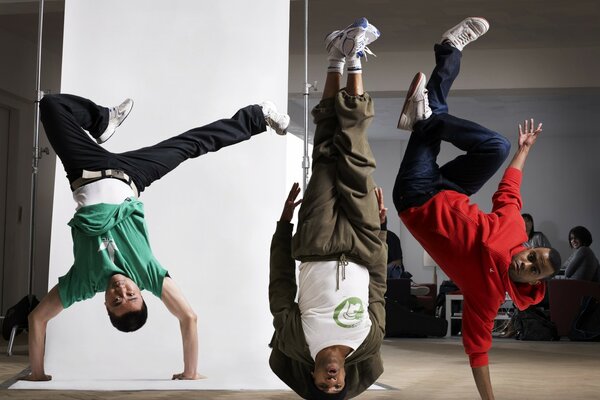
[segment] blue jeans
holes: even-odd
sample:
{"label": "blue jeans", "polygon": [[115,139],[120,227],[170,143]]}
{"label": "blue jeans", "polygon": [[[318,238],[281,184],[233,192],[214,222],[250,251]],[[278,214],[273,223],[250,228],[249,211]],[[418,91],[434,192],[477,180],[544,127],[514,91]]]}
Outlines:
{"label": "blue jeans", "polygon": [[[475,193],[492,177],[508,156],[510,149],[510,142],[503,136],[473,122],[449,115],[446,100],[452,84],[459,73],[462,53],[450,45],[435,44],[436,65],[427,84],[429,103],[432,113],[428,119],[415,123],[396,180],[393,191],[394,204],[399,213],[408,208],[422,205],[441,190],[453,190],[470,196]],[[440,167],[436,162],[442,140],[446,141],[466,152]]]}

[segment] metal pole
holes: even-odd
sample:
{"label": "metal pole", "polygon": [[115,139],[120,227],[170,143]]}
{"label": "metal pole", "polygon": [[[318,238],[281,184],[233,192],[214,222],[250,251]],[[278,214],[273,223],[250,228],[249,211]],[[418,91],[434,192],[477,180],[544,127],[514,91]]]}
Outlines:
{"label": "metal pole", "polygon": [[304,41],[305,45],[304,54],[304,128],[304,154],[302,166],[303,168],[303,191],[305,192],[307,187],[310,167],[309,150],[309,90],[311,86],[308,82],[308,0],[304,0],[305,9],[304,12],[305,19],[304,24]]}
{"label": "metal pole", "polygon": [[30,226],[29,255],[29,282],[28,293],[31,297],[33,293],[34,266],[35,264],[35,217],[37,186],[37,178],[39,162],[42,155],[39,146],[39,127],[40,123],[39,116],[39,103],[43,95],[40,89],[41,85],[42,42],[44,5],[44,0],[39,0],[38,34],[37,51],[36,82],[35,91],[36,89],[36,99],[34,107],[34,128],[33,149],[32,172],[32,181],[30,203]]}

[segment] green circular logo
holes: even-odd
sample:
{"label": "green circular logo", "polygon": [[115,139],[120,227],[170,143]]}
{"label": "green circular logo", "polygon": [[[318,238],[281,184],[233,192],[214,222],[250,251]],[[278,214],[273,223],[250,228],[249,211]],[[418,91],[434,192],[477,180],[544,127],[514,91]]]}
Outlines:
{"label": "green circular logo", "polygon": [[350,328],[354,327],[360,323],[363,317],[364,313],[364,308],[363,303],[361,299],[357,297],[350,297],[341,302],[336,308],[334,312],[333,318],[337,325],[343,328]]}

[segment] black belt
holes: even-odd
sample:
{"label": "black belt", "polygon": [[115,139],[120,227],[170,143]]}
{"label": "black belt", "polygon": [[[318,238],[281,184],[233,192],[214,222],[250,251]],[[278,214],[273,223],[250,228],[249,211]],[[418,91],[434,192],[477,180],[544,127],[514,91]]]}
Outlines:
{"label": "black belt", "polygon": [[90,183],[98,181],[102,179],[110,178],[117,179],[124,182],[130,186],[134,193],[136,198],[139,197],[139,194],[136,186],[132,179],[123,171],[119,170],[107,169],[109,170],[95,171],[91,171],[83,170],[82,176],[71,183],[71,187],[72,191],[77,189]]}

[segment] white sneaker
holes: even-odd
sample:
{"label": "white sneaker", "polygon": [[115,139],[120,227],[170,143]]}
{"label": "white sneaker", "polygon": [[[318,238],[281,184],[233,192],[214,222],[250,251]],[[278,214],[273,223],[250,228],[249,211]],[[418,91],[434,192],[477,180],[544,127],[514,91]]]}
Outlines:
{"label": "white sneaker", "polygon": [[442,43],[447,40],[453,46],[459,50],[462,51],[465,46],[478,38],[487,32],[489,28],[489,24],[486,19],[478,17],[468,17],[460,23],[444,33],[442,36]]}
{"label": "white sneaker", "polygon": [[115,132],[116,128],[120,126],[127,117],[131,111],[134,103],[132,99],[128,98],[119,105],[109,109],[109,121],[106,129],[96,140],[99,145],[107,141]]}
{"label": "white sneaker", "polygon": [[279,135],[284,135],[287,133],[287,129],[290,123],[290,117],[286,114],[278,113],[276,107],[274,103],[270,101],[266,101],[260,104],[264,115],[266,124],[274,130]]}
{"label": "white sneaker", "polygon": [[333,48],[337,49],[344,57],[365,57],[366,53],[374,55],[367,46],[374,41],[380,36],[380,32],[374,25],[370,24],[366,18],[362,17],[354,21],[354,23],[342,30],[338,30],[331,33],[325,38],[326,51],[331,52]]}
{"label": "white sneaker", "polygon": [[426,77],[424,73],[418,72],[414,78],[409,88],[397,127],[404,130],[412,131],[414,124],[419,121],[427,119],[431,116],[432,112],[429,106],[428,97],[428,92],[425,88],[426,84]]}

